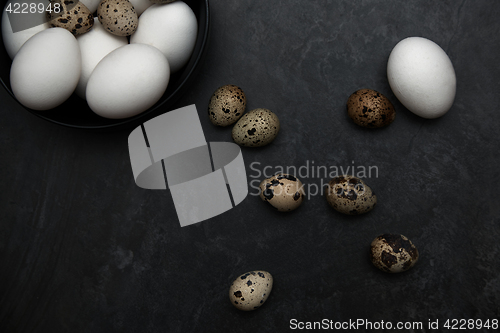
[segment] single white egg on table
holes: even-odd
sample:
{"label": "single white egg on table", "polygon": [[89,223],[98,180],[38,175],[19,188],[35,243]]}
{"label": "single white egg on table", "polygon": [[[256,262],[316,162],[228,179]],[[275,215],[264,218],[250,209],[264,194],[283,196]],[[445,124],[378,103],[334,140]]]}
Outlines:
{"label": "single white egg on table", "polygon": [[77,95],[85,99],[86,86],[92,72],[97,65],[107,54],[120,47],[128,44],[127,38],[123,36],[117,36],[110,33],[105,30],[99,21],[95,17],[93,26],[90,31],[84,34],[77,36],[77,40],[79,44],[82,56],[82,72],[76,90]]}
{"label": "single white egg on table", "polygon": [[97,114],[105,118],[120,119],[134,116],[146,110],[152,106],[159,100],[166,90],[170,76],[169,64],[162,52],[152,46],[144,44],[128,44],[113,51],[104,57],[95,68],[88,81],[86,91],[86,97],[89,107]]}
{"label": "single white egg on table", "polygon": [[133,44],[139,43],[151,45],[159,49],[167,57],[172,74],[186,65],[193,51],[196,41],[198,27],[196,16],[188,5],[181,1],[176,1],[168,4],[154,5],[146,9],[139,18],[139,22],[137,30],[130,38],[130,43]]}
{"label": "single white egg on table", "polygon": [[8,12],[4,9],[2,16],[2,36],[5,48],[10,58],[13,59],[23,44],[30,38],[39,32],[50,28],[49,24],[47,22],[28,29],[22,30],[14,33],[9,19]]}
{"label": "single white egg on table", "polygon": [[68,99],[75,89],[79,80],[81,69],[81,55],[78,43],[74,36],[64,28],[51,28],[42,31],[33,36],[22,46],[12,62],[10,74],[10,80],[12,91],[19,102],[30,109],[37,110],[48,110],[56,107]]}
{"label": "single white egg on table", "polygon": [[387,72],[388,80],[392,90],[398,99],[405,107],[418,116],[429,119],[441,117],[452,107],[456,92],[456,75],[451,61],[443,49],[431,40],[420,37],[410,37],[401,41],[395,46],[390,55],[387,66]]}

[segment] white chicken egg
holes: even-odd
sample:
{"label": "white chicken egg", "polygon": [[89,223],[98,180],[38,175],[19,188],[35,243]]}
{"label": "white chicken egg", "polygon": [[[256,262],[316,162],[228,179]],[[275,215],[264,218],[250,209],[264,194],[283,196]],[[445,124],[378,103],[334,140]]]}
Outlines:
{"label": "white chicken egg", "polygon": [[79,80],[81,69],[81,58],[80,49],[74,36],[64,28],[51,28],[38,33],[28,40],[20,49],[13,61],[10,74],[11,88],[18,101],[25,106],[34,110],[46,110],[51,109],[63,103],[73,93]]}
{"label": "white chicken egg", "polygon": [[105,118],[120,119],[134,116],[146,110],[157,102],[166,90],[170,76],[170,71],[168,62],[164,55],[156,48],[145,44],[129,44],[116,49],[104,57],[95,68],[91,75],[86,88],[86,98],[89,106],[95,113]]}
{"label": "white chicken egg", "polygon": [[140,43],[151,45],[159,49],[167,57],[170,67],[172,73],[176,72],[188,62],[194,48],[196,40],[198,27],[196,17],[190,7],[182,1],[176,1],[172,3],[159,5],[154,5],[145,10],[139,19],[139,23],[136,32],[132,35],[130,40],[131,44]]}
{"label": "white chicken egg", "polygon": [[14,33],[12,29],[7,11],[4,10],[2,16],[2,36],[5,48],[10,58],[13,59],[23,44],[30,38],[34,35],[41,31],[48,29],[50,27],[48,23],[41,24],[31,28],[20,31]]}
{"label": "white chicken egg", "polygon": [[85,99],[86,86],[92,72],[97,65],[107,54],[120,47],[128,44],[128,39],[124,36],[118,36],[111,34],[105,30],[97,19],[94,19],[94,25],[91,31],[76,37],[79,44],[82,56],[82,72],[76,90],[77,95]]}
{"label": "white chicken egg", "polygon": [[388,80],[392,90],[400,102],[409,110],[419,116],[430,119],[441,117],[451,108],[455,97],[456,89],[456,78],[453,66],[449,58],[443,49],[431,40],[420,37],[410,37],[401,41],[395,46],[390,55],[387,66],[387,72]]}

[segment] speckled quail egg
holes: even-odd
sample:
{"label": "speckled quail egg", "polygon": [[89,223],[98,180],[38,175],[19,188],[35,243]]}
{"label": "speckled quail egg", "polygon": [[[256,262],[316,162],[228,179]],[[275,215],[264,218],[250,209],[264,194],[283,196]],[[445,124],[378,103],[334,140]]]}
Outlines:
{"label": "speckled quail egg", "polygon": [[373,209],[377,202],[377,197],[370,187],[364,183],[364,181],[356,177],[348,175],[344,175],[333,178],[328,184],[326,191],[326,198],[328,203],[336,210],[342,213],[350,215],[354,215],[366,213]]}
{"label": "speckled quail egg", "polygon": [[392,123],[395,118],[395,110],[391,102],[383,95],[375,90],[367,89],[362,89],[353,93],[349,98],[347,102],[347,111],[350,118],[359,126],[370,128],[377,128],[386,126]]}
{"label": "speckled quail egg", "polygon": [[419,257],[419,252],[413,243],[405,236],[398,234],[384,234],[374,239],[371,244],[370,257],[373,264],[382,271],[390,273],[397,273],[406,271],[415,265]]}
{"label": "speckled quail egg", "polygon": [[97,12],[98,18],[103,27],[112,34],[120,36],[128,36],[133,34],[137,30],[138,24],[138,16],[132,4],[127,0],[104,0],[98,5]]}
{"label": "speckled quail egg", "polygon": [[50,27],[60,27],[69,31],[75,36],[83,34],[89,31],[92,27],[94,23],[94,18],[91,12],[84,4],[79,1],[73,0],[50,0],[51,8],[57,8],[58,6],[63,10],[56,12],[55,10],[47,11],[47,19]]}
{"label": "speckled quail egg", "polygon": [[268,203],[279,211],[285,212],[294,210],[300,206],[304,199],[305,193],[303,185],[299,179],[291,175],[285,174],[277,174],[262,181],[260,185],[260,198],[264,201]]}
{"label": "speckled quail egg", "polygon": [[242,116],[245,111],[246,105],[246,96],[242,89],[234,85],[225,85],[218,88],[213,94],[209,102],[208,110],[209,118],[214,125],[221,126],[227,126],[232,124],[238,120]]}
{"label": "speckled quail egg", "polygon": [[253,147],[257,147],[264,146],[272,142],[276,137],[280,129],[280,125],[278,117],[268,109],[259,108],[251,111],[241,117],[232,129],[232,137],[235,143],[239,144],[240,146]]}
{"label": "speckled quail egg", "polygon": [[232,304],[239,310],[248,311],[254,310],[262,306],[267,299],[273,287],[273,277],[269,272],[263,271],[251,271],[240,276],[234,280],[229,289],[229,298]]}

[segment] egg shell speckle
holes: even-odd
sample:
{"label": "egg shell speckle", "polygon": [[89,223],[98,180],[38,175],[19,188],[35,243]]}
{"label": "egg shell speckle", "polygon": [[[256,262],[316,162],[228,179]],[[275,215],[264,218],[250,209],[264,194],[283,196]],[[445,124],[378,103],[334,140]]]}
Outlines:
{"label": "egg shell speckle", "polygon": [[368,89],[362,89],[353,93],[349,98],[346,106],[349,117],[359,126],[370,128],[378,128],[387,126],[393,122],[395,118],[395,110],[391,102],[382,94],[374,90]]}
{"label": "egg shell speckle", "polygon": [[264,146],[272,142],[276,137],[280,129],[280,123],[278,117],[268,109],[259,108],[251,111],[241,117],[232,129],[232,137],[235,143],[239,144],[240,146],[253,147],[257,147]]}
{"label": "egg shell speckle", "polygon": [[370,251],[370,258],[373,264],[382,271],[390,273],[398,273],[406,271],[413,267],[419,259],[419,252],[413,243],[405,236],[397,234],[384,234],[379,236],[372,241]]}
{"label": "egg shell speckle", "polygon": [[75,36],[83,34],[89,31],[92,27],[94,23],[94,18],[91,12],[84,4],[79,1],[71,0],[51,0],[50,3],[53,9],[58,4],[63,11],[56,13],[55,11],[47,12],[47,18],[51,27],[58,27],[63,28],[69,31]]}
{"label": "egg shell speckle", "polygon": [[377,198],[375,194],[367,184],[362,180],[356,177],[348,175],[343,175],[332,179],[328,184],[326,195],[327,202],[336,210],[342,213],[350,215],[356,215],[366,213],[373,209],[377,202]]}
{"label": "egg shell speckle", "polygon": [[285,212],[294,210],[300,206],[304,200],[305,192],[302,182],[294,176],[286,174],[278,174],[262,181],[259,187],[260,189],[260,198],[264,201],[268,203],[279,211]]}
{"label": "egg shell speckle", "polygon": [[242,89],[234,85],[224,85],[216,90],[211,97],[208,108],[208,113],[210,121],[215,125],[220,126],[227,126],[232,124],[241,118],[241,117],[245,111],[246,105],[246,96]]}
{"label": "egg shell speckle", "polygon": [[111,33],[120,36],[130,36],[137,30],[138,24],[138,16],[132,4],[127,0],[104,0],[98,5],[97,14],[99,20],[105,29]]}
{"label": "egg shell speckle", "polygon": [[247,311],[251,311],[259,308],[265,303],[273,287],[273,277],[269,272],[257,270],[245,273],[234,280],[229,289],[229,297],[231,304],[240,310]]}

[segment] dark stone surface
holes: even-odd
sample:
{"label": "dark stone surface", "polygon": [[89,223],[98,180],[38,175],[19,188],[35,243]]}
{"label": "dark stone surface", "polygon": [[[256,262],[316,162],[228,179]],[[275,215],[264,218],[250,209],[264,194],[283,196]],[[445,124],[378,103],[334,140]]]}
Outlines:
{"label": "dark stone surface", "polygon": [[[176,106],[197,105],[207,141],[231,141],[231,128],[215,128],[205,116],[210,95],[222,84],[236,84],[246,92],[249,110],[262,106],[278,114],[282,128],[276,140],[267,147],[243,150],[249,181],[264,178],[257,174],[267,166],[339,166],[377,166],[378,173],[364,179],[377,194],[379,203],[373,211],[363,216],[344,216],[332,210],[322,196],[312,196],[297,211],[281,214],[251,195],[232,211],[201,223],[180,229],[169,191],[142,190],[134,184],[128,156],[127,139],[129,132],[93,133],[67,129],[46,122],[24,111],[4,90],[0,91],[1,188],[0,193],[0,332],[274,332],[287,331],[292,318],[300,321],[366,319],[372,321],[422,321],[425,328],[429,319],[500,319],[500,230],[498,130],[500,25],[498,1],[283,1],[211,1],[213,22],[210,49],[198,80]],[[407,111],[392,94],[385,73],[388,55],[397,42],[408,36],[425,36],[442,46],[454,64],[457,77],[457,96],[450,112],[438,120],[424,120]],[[377,270],[368,260],[370,242],[382,233],[400,233],[410,238],[420,251],[420,261],[408,272],[392,276]],[[348,117],[344,106],[350,94],[360,88],[376,89],[393,101],[397,114],[394,124],[379,130],[366,130],[355,125]],[[272,272],[276,284],[265,306],[251,313],[237,311],[228,300],[229,285],[239,274],[256,269]],[[299,177],[307,186],[325,184],[331,177]]]}

